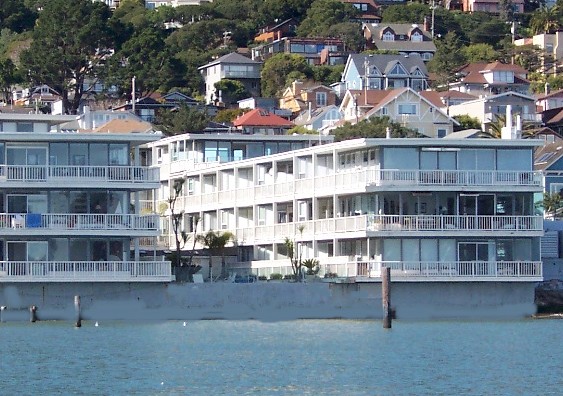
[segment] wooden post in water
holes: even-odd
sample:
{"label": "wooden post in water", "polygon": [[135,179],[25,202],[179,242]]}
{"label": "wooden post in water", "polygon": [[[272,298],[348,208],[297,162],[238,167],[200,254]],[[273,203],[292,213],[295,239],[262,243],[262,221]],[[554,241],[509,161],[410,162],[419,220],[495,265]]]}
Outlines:
{"label": "wooden post in water", "polygon": [[0,323],[4,322],[3,321],[3,312],[8,308],[5,306],[0,306]]}
{"label": "wooden post in water", "polygon": [[77,295],[74,297],[75,317],[75,327],[81,327],[81,322],[80,303],[80,297],[81,296]]}
{"label": "wooden post in water", "polygon": [[37,308],[35,305],[33,305],[29,307],[30,315],[30,322],[35,323],[37,319],[37,314],[36,316]]}
{"label": "wooden post in water", "polygon": [[392,325],[391,297],[391,276],[390,267],[382,267],[382,294],[383,316],[383,328],[390,329]]}

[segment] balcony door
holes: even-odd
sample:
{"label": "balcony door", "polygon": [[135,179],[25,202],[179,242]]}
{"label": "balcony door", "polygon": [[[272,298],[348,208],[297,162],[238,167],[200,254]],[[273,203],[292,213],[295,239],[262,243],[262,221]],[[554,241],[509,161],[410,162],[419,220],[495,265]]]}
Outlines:
{"label": "balcony door", "polygon": [[20,261],[24,262],[29,261],[47,261],[48,255],[48,242],[44,241],[8,241],[7,243],[8,261]]}
{"label": "balcony door", "polygon": [[46,176],[47,154],[47,147],[31,147],[23,146],[21,147],[8,147],[7,152],[8,178],[16,180],[43,180]]}

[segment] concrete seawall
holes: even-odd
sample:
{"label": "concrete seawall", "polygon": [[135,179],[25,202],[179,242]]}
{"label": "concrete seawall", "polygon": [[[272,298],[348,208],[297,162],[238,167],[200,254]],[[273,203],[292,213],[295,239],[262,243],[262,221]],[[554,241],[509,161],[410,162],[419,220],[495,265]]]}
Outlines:
{"label": "concrete seawall", "polygon": [[[190,284],[86,283],[56,283],[0,284],[0,305],[8,307],[2,314],[2,321],[29,320],[29,306],[37,306],[37,320],[73,320],[75,316],[74,305],[74,295],[81,296],[81,311],[83,320],[140,320],[255,319],[268,321],[313,318],[382,319],[381,283],[317,283],[260,282],[252,284],[220,283]],[[475,319],[500,318],[514,319],[528,317],[535,313],[534,294],[535,283],[479,282],[392,282],[391,301],[398,319],[452,319],[456,318]]]}

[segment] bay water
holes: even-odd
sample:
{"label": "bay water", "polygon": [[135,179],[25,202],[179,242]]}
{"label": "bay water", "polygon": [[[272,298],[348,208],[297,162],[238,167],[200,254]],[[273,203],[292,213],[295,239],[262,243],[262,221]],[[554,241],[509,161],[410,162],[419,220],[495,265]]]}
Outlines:
{"label": "bay water", "polygon": [[563,395],[563,320],[529,320],[482,322],[414,322],[394,321],[392,330],[383,330],[381,321],[323,320],[308,320],[273,322],[247,321],[177,321],[140,323],[134,322],[83,322],[82,328],[75,328],[71,322],[0,323],[0,395],[319,395]]}

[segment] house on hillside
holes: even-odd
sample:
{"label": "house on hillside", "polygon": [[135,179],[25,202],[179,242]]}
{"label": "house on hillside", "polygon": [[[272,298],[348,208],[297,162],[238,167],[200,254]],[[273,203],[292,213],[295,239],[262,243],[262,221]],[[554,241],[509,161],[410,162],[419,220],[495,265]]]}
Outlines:
{"label": "house on hillside", "polygon": [[267,25],[259,29],[259,34],[254,37],[254,42],[272,42],[276,40],[281,40],[282,37],[294,36],[298,25],[298,22],[294,18],[290,18],[271,26]]}
{"label": "house on hillside", "polygon": [[252,96],[260,96],[260,73],[262,64],[237,53],[234,52],[223,56],[209,63],[198,68],[204,78],[206,87],[205,98],[207,104],[216,103],[220,102],[220,93],[215,90],[215,84],[223,79],[235,80],[241,82]]}
{"label": "house on hillside", "polygon": [[294,123],[286,119],[262,109],[258,108],[250,111],[236,118],[233,122],[233,126],[244,134],[283,135],[290,129],[296,125]]}
{"label": "house on hillside", "polygon": [[460,115],[469,115],[480,120],[484,132],[488,129],[490,124],[496,121],[499,117],[502,118],[506,116],[507,106],[511,105],[513,115],[519,115],[522,123],[539,126],[541,123],[541,116],[536,113],[535,98],[516,92],[507,92],[501,94],[483,97],[457,105],[453,105],[449,107],[449,113],[451,116]]}
{"label": "house on hillside", "polygon": [[331,65],[344,64],[347,58],[349,53],[346,49],[344,41],[338,38],[325,38],[281,37],[283,38],[262,44],[252,48],[252,59],[258,61],[264,61],[276,54],[280,53],[300,55],[305,58],[310,65]]}
{"label": "house on hillside", "polygon": [[443,137],[453,132],[453,126],[459,123],[450,117],[438,106],[425,98],[419,93],[409,88],[400,88],[391,90],[348,90],[344,97],[340,109],[343,116],[343,121],[354,124],[367,118],[385,116],[407,128],[415,130],[424,135],[431,137]]}
{"label": "house on hillside", "polygon": [[405,56],[401,55],[375,54],[366,55],[362,54],[353,54],[348,57],[343,74],[341,82],[345,89],[349,89],[356,90],[360,89],[375,90],[381,90],[408,87],[416,91],[420,91],[425,90],[428,86],[428,72],[423,60],[419,55],[411,55]]}
{"label": "house on hillside", "polygon": [[[475,12],[482,12],[493,13],[498,14],[500,10],[501,6],[501,0],[463,0],[463,11],[472,13]],[[524,13],[524,0],[512,0],[511,3],[513,9],[515,13]]]}
{"label": "house on hillside", "polygon": [[465,65],[458,69],[456,74],[458,81],[449,84],[450,90],[455,90],[477,96],[485,96],[496,95],[505,92],[517,92],[526,95],[529,93],[530,82],[527,79],[528,71],[517,65],[509,65],[497,61],[490,63],[473,63]]}
{"label": "house on hillside", "polygon": [[563,107],[563,89],[561,90],[555,91],[547,94],[536,97],[536,104],[541,111],[545,111],[559,108]]}
{"label": "house on hillside", "polygon": [[358,10],[358,15],[355,19],[355,21],[365,23],[375,23],[380,22],[381,18],[378,4],[373,0],[340,0],[341,2],[346,3],[352,4],[352,6]]}
{"label": "house on hillside", "polygon": [[302,126],[308,130],[317,131],[321,133],[328,133],[328,131],[342,119],[342,114],[340,111],[338,106],[334,105],[328,105],[330,106],[319,107],[312,109],[307,109],[301,112],[293,121],[296,125]]}
{"label": "house on hillside", "polygon": [[363,35],[366,40],[366,45],[368,49],[396,51],[402,55],[410,55],[417,54],[425,61],[429,61],[434,55],[436,51],[436,47],[429,31],[429,27],[426,23],[421,26],[417,24],[399,23],[367,23],[362,26]]}
{"label": "house on hillside", "polygon": [[329,87],[311,82],[304,82],[296,79],[290,86],[286,88],[282,94],[279,105],[281,109],[286,109],[296,114],[306,110],[313,110],[319,107],[323,107],[327,106],[336,105],[337,99],[336,93]]}
{"label": "house on hillside", "polygon": [[540,34],[525,38],[519,39],[514,41],[514,46],[533,46],[541,49],[545,56],[542,60],[542,63],[537,71],[546,74],[552,74],[554,71],[557,72],[555,59],[556,60],[563,58],[563,31],[558,31],[552,34]]}

